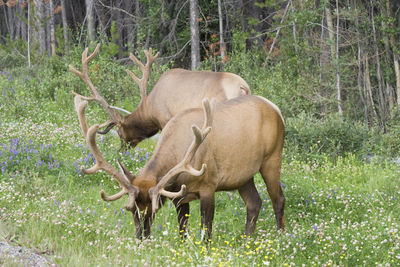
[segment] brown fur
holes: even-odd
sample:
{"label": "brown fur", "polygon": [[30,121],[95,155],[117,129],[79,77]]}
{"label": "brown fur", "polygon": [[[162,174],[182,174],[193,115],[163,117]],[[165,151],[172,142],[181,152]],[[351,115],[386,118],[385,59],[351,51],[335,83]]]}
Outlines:
{"label": "brown fur", "polygon": [[251,94],[248,84],[239,76],[231,73],[221,72],[220,73],[207,71],[191,71],[180,69],[172,69],[163,74],[147,97],[143,98],[137,109],[129,115],[125,116],[119,126],[118,132],[121,139],[132,147],[135,147],[138,143],[144,139],[152,136],[162,129],[173,116],[180,112],[189,108],[197,108],[201,107],[201,102],[203,98],[213,98],[219,102],[245,94]]}
{"label": "brown fur", "polygon": [[[280,176],[284,131],[284,123],[279,110],[276,106],[264,98],[255,96],[243,96],[221,103],[216,104],[214,114],[211,131],[199,147],[191,163],[194,168],[199,169],[204,162],[207,166],[207,171],[201,176],[194,176],[183,173],[172,179],[166,189],[170,191],[179,191],[182,185],[186,185],[187,191],[186,195],[173,201],[177,207],[180,229],[185,229],[187,221],[183,219],[182,212],[179,207],[189,213],[189,202],[200,197],[200,206],[203,226],[207,228],[208,235],[211,239],[212,223],[214,212],[215,192],[225,190],[238,190],[247,207],[246,235],[254,232],[256,222],[261,205],[257,190],[254,185],[253,175],[260,172],[267,186],[268,192],[272,202],[278,229],[284,228],[284,197],[280,185]],[[165,127],[152,157],[132,183],[142,191],[151,190],[151,186],[156,184],[167,172],[181,161],[193,139],[191,124],[202,125],[204,118],[202,109],[189,109],[176,115]],[[147,208],[146,214],[150,213],[148,204],[150,199],[136,199],[137,206]]]}

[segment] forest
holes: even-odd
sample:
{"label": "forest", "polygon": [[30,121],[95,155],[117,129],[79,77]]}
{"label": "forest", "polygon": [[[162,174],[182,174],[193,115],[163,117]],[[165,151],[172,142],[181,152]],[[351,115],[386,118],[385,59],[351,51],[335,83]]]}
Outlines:
{"label": "forest", "polygon": [[[399,13],[400,3],[396,1],[364,1],[360,0],[336,1],[309,1],[305,0],[291,1],[246,1],[242,0],[212,1],[111,1],[102,0],[72,1],[15,1],[0,1],[0,41],[3,50],[1,66],[4,68],[11,64],[34,66],[41,54],[62,57],[69,54],[72,47],[89,45],[94,42],[103,42],[107,47],[104,53],[121,63],[126,63],[129,52],[139,52],[150,47],[161,53],[160,64],[177,67],[197,69],[201,67],[219,71],[224,70],[235,72],[248,79],[250,84],[256,79],[265,79],[261,73],[242,69],[258,69],[280,74],[287,88],[273,86],[274,93],[283,96],[286,102],[281,107],[288,116],[306,110],[315,116],[322,117],[332,113],[371,125],[377,125],[384,130],[395,116],[400,101],[399,38]],[[263,88],[253,88],[262,92],[269,89]],[[295,105],[290,97],[296,97]],[[251,73],[253,77],[245,77]]]}
{"label": "forest", "polygon": [[[400,215],[398,207],[400,194],[400,1],[392,0],[129,0],[0,0],[0,242],[30,248],[59,266],[108,266],[116,264],[127,266],[171,265],[184,266],[312,266],[397,266],[400,261]],[[175,68],[197,71],[231,72],[246,80],[253,95],[263,96],[278,106],[284,119],[285,127],[281,182],[285,198],[286,231],[277,231],[271,201],[261,176],[257,174],[254,179],[262,201],[262,206],[255,233],[244,237],[246,207],[237,192],[217,193],[212,242],[203,243],[200,222],[199,201],[193,201],[190,210],[188,237],[183,241],[179,236],[175,208],[169,200],[155,217],[149,238],[142,240],[136,238],[131,214],[125,210],[122,201],[103,202],[98,191],[116,192],[120,187],[106,172],[83,176],[80,166],[91,167],[97,162],[82,135],[71,91],[88,96],[89,88],[70,68],[81,69],[82,53],[86,47],[91,55],[98,45],[100,50],[88,65],[90,79],[110,105],[133,112],[140,104],[143,94],[126,70],[140,77],[142,68],[130,57],[131,53],[145,64],[148,49],[157,57],[152,66],[147,88],[149,94],[163,73]],[[134,149],[122,150],[117,131],[98,138],[98,145],[106,160],[117,167],[117,159],[133,172],[138,173],[151,158],[157,144],[157,138],[145,139]],[[108,116],[101,106],[90,103],[87,109],[88,123],[106,122]],[[20,265],[19,259],[3,257],[0,249],[0,266]]]}

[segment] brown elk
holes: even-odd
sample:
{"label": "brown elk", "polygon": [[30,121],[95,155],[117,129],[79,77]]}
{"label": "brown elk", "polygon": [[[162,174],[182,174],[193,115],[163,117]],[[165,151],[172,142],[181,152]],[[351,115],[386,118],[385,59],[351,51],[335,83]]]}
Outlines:
{"label": "brown elk", "polygon": [[118,128],[118,133],[123,143],[127,143],[131,147],[135,147],[138,143],[144,139],[152,136],[162,129],[173,116],[179,112],[189,108],[201,107],[201,100],[204,98],[214,98],[218,101],[224,101],[242,95],[247,95],[251,93],[248,84],[239,76],[228,72],[191,71],[180,69],[172,69],[163,74],[152,90],[147,96],[146,92],[147,84],[152,64],[157,58],[159,54],[152,56],[152,50],[144,51],[148,61],[145,65],[132,54],[130,54],[130,59],[139,66],[144,75],[140,79],[127,69],[127,72],[138,85],[140,90],[141,100],[139,105],[136,110],[127,116],[123,116],[111,106],[106,101],[100,94],[89,78],[88,71],[88,63],[98,52],[100,45],[98,44],[93,53],[87,57],[88,49],[87,47],[82,54],[82,73],[70,65],[69,69],[83,80],[89,87],[93,95],[90,97],[82,97],[86,100],[97,100],[108,112],[111,119],[102,126],[106,127],[104,131],[98,131],[102,134],[107,134],[116,124]]}
{"label": "brown elk", "polygon": [[[237,189],[247,208],[246,235],[253,234],[261,205],[261,200],[255,186],[253,176],[259,171],[265,182],[273,206],[278,229],[285,227],[284,210],[284,198],[280,184],[280,177],[284,132],[284,123],[279,109],[267,99],[257,96],[244,96],[215,104],[211,109],[207,100],[203,102],[203,109],[197,108],[183,111],[170,120],[163,130],[152,157],[136,177],[120,164],[120,172],[116,171],[110,164],[106,163],[95,143],[95,137],[98,125],[93,126],[88,130],[85,122],[84,109],[87,102],[81,102],[80,96],[76,96],[76,107],[83,131],[87,137],[87,142],[96,159],[96,166],[84,173],[92,173],[99,169],[103,169],[116,178],[123,189],[118,193],[110,197],[101,192],[102,200],[111,201],[121,198],[124,194],[129,194],[129,203],[124,207],[132,212],[136,227],[136,237],[141,238],[143,229],[146,237],[150,234],[150,228],[154,214],[166,197],[171,198],[177,209],[180,232],[185,231],[188,222],[189,202],[195,199],[200,199],[201,220],[202,226],[206,227],[209,239],[211,236],[215,196],[215,191],[233,190]],[[143,228],[139,219],[143,212],[144,217]],[[199,129],[196,125],[200,125],[204,121],[203,128]]]}

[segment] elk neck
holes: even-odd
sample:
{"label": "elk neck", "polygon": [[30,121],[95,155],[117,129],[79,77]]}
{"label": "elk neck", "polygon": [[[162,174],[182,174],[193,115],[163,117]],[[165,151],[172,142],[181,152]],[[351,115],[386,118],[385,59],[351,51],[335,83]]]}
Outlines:
{"label": "elk neck", "polygon": [[124,128],[129,129],[133,129],[138,132],[139,136],[144,139],[152,136],[158,132],[161,129],[151,115],[151,110],[149,110],[150,106],[147,103],[147,98],[141,102],[137,109],[130,114],[124,117],[122,124]]}

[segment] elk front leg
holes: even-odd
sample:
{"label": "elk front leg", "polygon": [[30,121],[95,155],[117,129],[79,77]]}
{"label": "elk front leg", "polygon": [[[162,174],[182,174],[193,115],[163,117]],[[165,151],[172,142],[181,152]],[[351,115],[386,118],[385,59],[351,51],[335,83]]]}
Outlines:
{"label": "elk front leg", "polygon": [[244,202],[245,202],[247,211],[246,230],[245,234],[250,235],[254,232],[256,225],[257,220],[261,206],[262,203],[257,190],[254,183],[254,178],[252,177],[247,183],[238,189],[240,195]]}
{"label": "elk front leg", "polygon": [[153,220],[153,218],[151,210],[147,209],[149,210],[146,210],[144,218],[144,237],[147,238],[150,236],[150,230]]}
{"label": "elk front leg", "polygon": [[210,192],[212,193],[200,194],[200,203],[201,221],[201,225],[202,231],[206,231],[208,239],[206,239],[207,241],[211,240],[212,232],[212,222],[214,217],[215,203],[215,195],[214,197],[215,192]]}
{"label": "elk front leg", "polygon": [[136,210],[132,212],[133,217],[136,229],[136,238],[141,240],[142,238],[142,226],[140,220],[140,214],[138,210]]}
{"label": "elk front leg", "polygon": [[176,208],[178,218],[179,228],[179,233],[182,238],[186,236],[186,232],[189,219],[189,214],[190,210],[189,203],[187,203],[181,204],[180,201],[181,199],[178,200],[174,199],[173,202]]}

